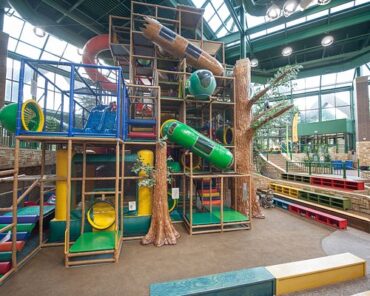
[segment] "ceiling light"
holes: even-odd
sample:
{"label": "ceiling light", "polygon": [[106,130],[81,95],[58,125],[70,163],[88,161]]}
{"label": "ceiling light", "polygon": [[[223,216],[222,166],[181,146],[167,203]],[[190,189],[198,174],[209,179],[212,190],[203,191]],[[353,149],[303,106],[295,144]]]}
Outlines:
{"label": "ceiling light", "polygon": [[281,13],[281,11],[280,7],[275,4],[272,4],[268,9],[266,13],[266,15],[270,20],[274,20],[280,17]]}
{"label": "ceiling light", "polygon": [[259,63],[258,59],[254,58],[250,61],[251,63],[251,67],[253,68],[258,67]]}
{"label": "ceiling light", "polygon": [[321,41],[321,45],[325,47],[330,46],[332,43],[333,45],[334,39],[335,38],[331,35],[328,35],[324,37]]}
{"label": "ceiling light", "polygon": [[281,51],[283,52],[281,52],[283,56],[289,56],[291,55],[293,51],[292,47],[288,47],[290,46],[286,47]]}
{"label": "ceiling light", "polygon": [[38,37],[44,37],[46,35],[45,30],[44,32],[41,28],[37,27],[34,27],[33,30],[34,34]]}
{"label": "ceiling light", "polygon": [[292,14],[297,9],[298,3],[296,0],[288,0],[284,3],[283,10],[284,16],[286,17]]}
{"label": "ceiling light", "polygon": [[325,5],[330,3],[332,1],[330,0],[318,0],[317,3],[319,5]]}

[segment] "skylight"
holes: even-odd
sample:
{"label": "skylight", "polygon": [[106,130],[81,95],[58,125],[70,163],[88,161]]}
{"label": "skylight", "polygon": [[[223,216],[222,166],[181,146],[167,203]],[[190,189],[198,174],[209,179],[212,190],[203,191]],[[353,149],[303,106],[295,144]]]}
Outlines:
{"label": "skylight", "polygon": [[194,6],[200,8],[204,8],[204,16],[203,14],[204,19],[208,24],[210,28],[216,36],[218,38],[222,37],[228,34],[237,30],[234,22],[227,7],[223,0],[192,0]]}

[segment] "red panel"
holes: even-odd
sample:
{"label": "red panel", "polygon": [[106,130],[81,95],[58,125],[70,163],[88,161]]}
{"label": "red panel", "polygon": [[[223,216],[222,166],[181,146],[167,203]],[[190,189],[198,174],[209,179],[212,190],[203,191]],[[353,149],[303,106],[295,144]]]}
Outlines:
{"label": "red panel", "polygon": [[[5,242],[0,244],[0,251],[2,252],[7,251],[11,251],[12,249],[12,242]],[[17,251],[19,251],[23,249],[25,242],[26,241],[17,241],[16,243],[16,247]]]}
{"label": "red panel", "polygon": [[0,262],[0,274],[4,274],[3,275],[7,273],[11,268],[11,262]]}

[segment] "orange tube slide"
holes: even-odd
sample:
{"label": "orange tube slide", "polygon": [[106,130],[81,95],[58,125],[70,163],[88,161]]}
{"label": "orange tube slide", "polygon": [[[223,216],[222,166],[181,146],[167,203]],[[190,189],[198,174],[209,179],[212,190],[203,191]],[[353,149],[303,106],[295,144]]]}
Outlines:
{"label": "orange tube slide", "polygon": [[[110,46],[109,45],[109,34],[101,34],[103,35],[98,35],[94,37],[87,41],[83,49],[82,60],[83,64],[88,64],[97,65],[97,60],[98,54],[105,50],[109,50]],[[86,71],[91,80],[95,81],[100,83],[101,87],[105,90],[113,92],[116,92],[117,88],[116,84],[110,81],[100,72],[95,68],[85,68]]]}

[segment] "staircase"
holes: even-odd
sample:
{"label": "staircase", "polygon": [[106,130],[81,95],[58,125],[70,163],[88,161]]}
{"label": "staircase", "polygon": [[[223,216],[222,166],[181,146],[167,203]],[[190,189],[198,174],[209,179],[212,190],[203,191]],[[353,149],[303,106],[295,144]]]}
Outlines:
{"label": "staircase", "polygon": [[286,170],[286,162],[287,160],[284,155],[280,154],[269,154],[268,157],[268,161],[271,162],[280,168],[284,171]]}

